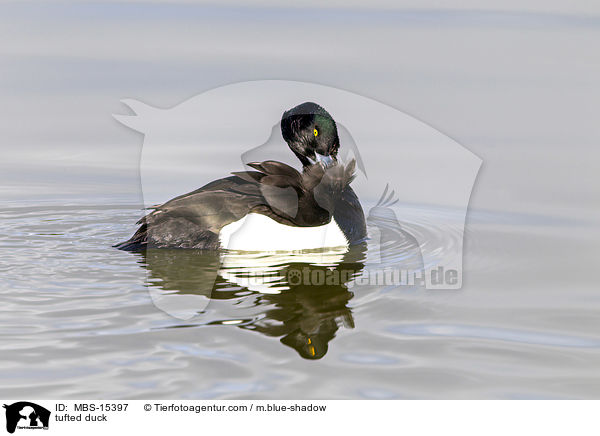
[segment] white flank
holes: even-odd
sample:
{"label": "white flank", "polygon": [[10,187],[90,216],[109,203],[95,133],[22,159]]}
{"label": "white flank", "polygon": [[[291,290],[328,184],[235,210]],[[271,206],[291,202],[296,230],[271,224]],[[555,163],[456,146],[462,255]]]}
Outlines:
{"label": "white flank", "polygon": [[348,243],[342,231],[333,218],[327,225],[315,227],[298,227],[281,224],[262,214],[251,213],[241,219],[222,228],[219,237],[221,247],[231,250],[250,251],[293,251],[335,247],[347,247]]}

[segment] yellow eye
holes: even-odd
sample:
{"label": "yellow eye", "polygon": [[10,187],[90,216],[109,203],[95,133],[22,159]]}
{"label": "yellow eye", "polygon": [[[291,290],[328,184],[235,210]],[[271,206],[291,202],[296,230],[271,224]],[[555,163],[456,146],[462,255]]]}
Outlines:
{"label": "yellow eye", "polygon": [[318,135],[318,130],[315,128],[313,132],[315,137],[319,136]]}

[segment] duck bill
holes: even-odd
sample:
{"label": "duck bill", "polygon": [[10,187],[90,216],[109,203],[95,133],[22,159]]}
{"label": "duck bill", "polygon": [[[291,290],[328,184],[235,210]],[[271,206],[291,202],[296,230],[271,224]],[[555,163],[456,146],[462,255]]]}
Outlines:
{"label": "duck bill", "polygon": [[335,162],[334,158],[332,156],[328,155],[322,155],[318,153],[315,153],[315,163],[317,163],[321,164],[324,168],[328,168],[332,166]]}

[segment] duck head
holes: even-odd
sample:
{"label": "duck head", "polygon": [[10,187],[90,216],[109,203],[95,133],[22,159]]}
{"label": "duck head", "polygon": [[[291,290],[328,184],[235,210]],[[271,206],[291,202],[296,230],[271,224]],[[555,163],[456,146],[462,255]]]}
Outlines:
{"label": "duck head", "polygon": [[281,120],[281,129],[283,138],[305,168],[319,163],[325,167],[333,165],[337,160],[337,155],[339,147],[339,140],[336,123],[331,116],[324,108],[313,102],[305,102],[285,112]]}

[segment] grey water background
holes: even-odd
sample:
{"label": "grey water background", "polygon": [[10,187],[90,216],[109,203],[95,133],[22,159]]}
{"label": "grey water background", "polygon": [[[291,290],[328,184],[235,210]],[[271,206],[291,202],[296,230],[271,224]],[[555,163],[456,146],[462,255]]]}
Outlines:
{"label": "grey water background", "polygon": [[[0,398],[598,398],[600,391],[600,300],[598,292],[598,245],[600,62],[596,53],[600,34],[600,7],[587,2],[453,2],[442,9],[434,2],[320,4],[308,1],[303,9],[269,3],[171,4],[156,2],[30,2],[3,2],[0,31],[1,146],[0,173],[0,293]],[[328,290],[323,297],[310,292],[286,293],[278,300],[225,284],[206,314],[184,322],[159,311],[150,300],[149,260],[109,248],[130,235],[143,205],[138,171],[142,137],[117,123],[110,115],[124,110],[118,100],[128,96],[167,108],[203,91],[226,83],[268,78],[313,82],[349,90],[405,111],[458,141],[484,160],[472,195],[465,237],[464,284],[460,291],[432,291],[371,286]],[[282,314],[307,329],[316,324],[329,339],[327,352],[319,361],[302,358],[296,348],[279,340],[287,333],[273,329]],[[428,228],[413,208],[404,217],[410,228],[436,238],[444,229]],[[168,288],[170,272],[161,270],[162,260],[158,283]],[[361,199],[367,207],[377,199]],[[435,204],[421,214],[435,213]]]}

